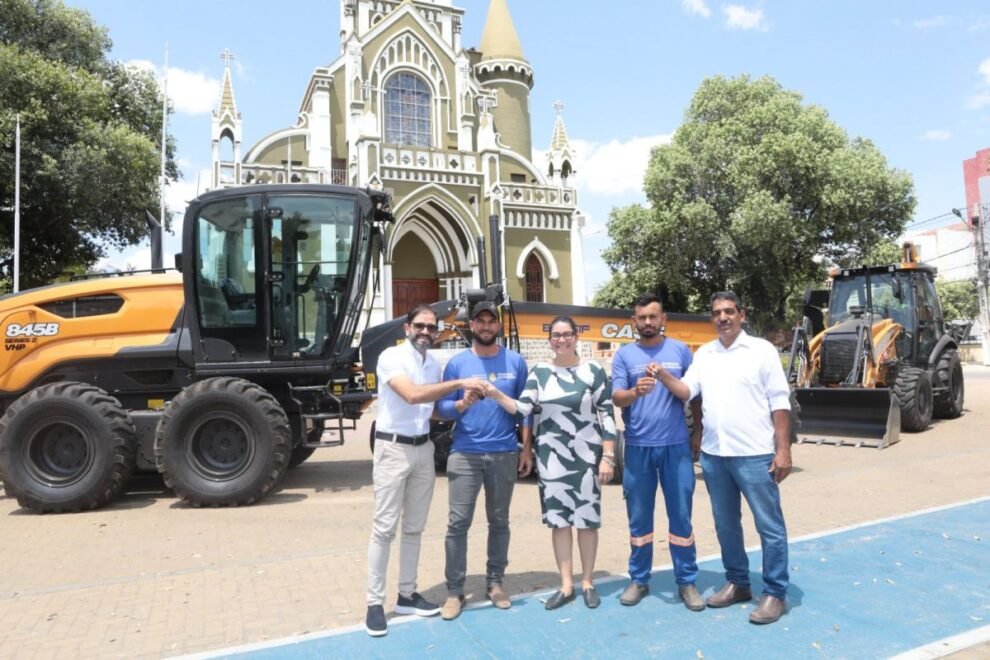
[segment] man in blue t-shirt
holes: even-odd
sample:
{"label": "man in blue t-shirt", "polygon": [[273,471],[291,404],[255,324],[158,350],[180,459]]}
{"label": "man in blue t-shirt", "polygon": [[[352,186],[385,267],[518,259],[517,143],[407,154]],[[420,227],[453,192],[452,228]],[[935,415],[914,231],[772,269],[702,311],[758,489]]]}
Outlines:
{"label": "man in blue t-shirt", "polygon": [[[448,597],[441,609],[441,617],[448,621],[458,617],[463,606],[467,556],[467,537],[480,489],[484,487],[488,527],[487,596],[499,609],[508,609],[512,603],[501,586],[508,562],[509,528],[509,508],[517,473],[525,477],[532,469],[531,432],[527,423],[521,429],[522,451],[518,449],[515,417],[504,410],[493,400],[479,398],[476,392],[459,389],[438,401],[437,410],[441,417],[456,420],[450,456],[447,465],[449,504],[449,520],[445,543],[446,558],[445,573]],[[515,400],[520,397],[527,379],[527,366],[521,355],[498,345],[496,341],[501,327],[494,303],[483,301],[476,304],[471,311],[470,329],[472,333],[471,348],[455,355],[444,369],[444,381],[465,378],[482,378]]]}
{"label": "man in blue t-shirt", "polygon": [[692,354],[687,345],[663,335],[666,318],[661,302],[655,294],[645,293],[635,301],[633,318],[639,337],[636,343],[624,345],[615,354],[612,366],[613,402],[622,409],[625,443],[623,487],[630,527],[630,583],[619,599],[623,605],[636,605],[649,591],[648,584],[653,563],[654,511],[658,482],[663,492],[669,524],[668,540],[680,596],[686,607],[693,611],[703,610],[705,605],[695,585],[697,576],[696,549],[691,522],[692,502],[695,485],[693,461],[700,444],[700,434],[690,439],[682,403],[665,388],[657,388],[655,365],[660,364],[668,372],[682,377],[692,363]]}

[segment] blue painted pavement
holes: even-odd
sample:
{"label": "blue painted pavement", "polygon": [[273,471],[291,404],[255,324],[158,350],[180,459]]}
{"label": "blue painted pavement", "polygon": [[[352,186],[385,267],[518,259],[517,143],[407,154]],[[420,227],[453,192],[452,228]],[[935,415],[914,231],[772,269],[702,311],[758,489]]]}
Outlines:
{"label": "blue painted pavement", "polygon": [[[858,658],[891,656],[990,625],[990,498],[978,501],[792,541],[790,550],[791,578],[788,613],[776,624],[758,627],[747,622],[751,604],[692,614],[679,603],[670,567],[653,572],[650,595],[636,607],[622,607],[617,599],[628,580],[616,579],[598,583],[603,602],[598,610],[587,610],[580,599],[554,612],[544,611],[541,594],[519,597],[508,612],[487,606],[469,609],[453,622],[408,617],[391,621],[387,637],[371,639],[362,628],[294,638],[260,646],[231,649],[208,656],[262,659],[305,658],[408,658],[417,657],[502,658],[548,657],[565,658],[664,656],[680,658],[731,658],[757,655],[770,658]],[[698,587],[707,595],[723,583],[721,561],[713,559],[701,562]],[[750,552],[753,592],[761,591],[761,552]],[[548,542],[546,551],[549,569],[553,558]]]}

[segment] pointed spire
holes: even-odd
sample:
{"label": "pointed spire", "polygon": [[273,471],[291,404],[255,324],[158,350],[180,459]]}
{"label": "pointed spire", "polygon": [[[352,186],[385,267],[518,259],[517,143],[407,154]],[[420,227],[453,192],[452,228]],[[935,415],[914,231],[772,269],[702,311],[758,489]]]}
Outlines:
{"label": "pointed spire", "polygon": [[566,151],[569,147],[569,143],[564,123],[562,117],[562,112],[564,105],[559,99],[554,105],[557,114],[550,144],[550,151]]}
{"label": "pointed spire", "polygon": [[230,70],[230,64],[234,57],[229,49],[225,49],[219,56],[225,61],[224,75],[219,105],[215,115],[221,117],[228,115],[233,118],[239,118],[239,114],[237,110],[233,89]]}
{"label": "pointed spire", "polygon": [[480,47],[482,54],[482,59],[511,59],[526,62],[519,39],[510,14],[506,0],[490,0],[488,12],[481,39]]}

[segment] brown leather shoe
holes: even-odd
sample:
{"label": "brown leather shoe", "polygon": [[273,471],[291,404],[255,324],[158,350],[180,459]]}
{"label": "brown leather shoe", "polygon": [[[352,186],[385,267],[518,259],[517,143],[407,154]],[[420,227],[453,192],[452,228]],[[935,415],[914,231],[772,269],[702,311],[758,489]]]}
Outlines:
{"label": "brown leather shoe", "polygon": [[446,600],[442,606],[440,612],[443,620],[452,620],[457,618],[461,613],[466,598],[462,595],[450,595]]}
{"label": "brown leather shoe", "polygon": [[718,608],[726,607],[737,603],[752,600],[752,594],[749,586],[742,586],[727,582],[718,592],[707,598],[706,602],[709,607]]}
{"label": "brown leather shoe", "polygon": [[782,599],[764,593],[761,599],[758,606],[750,615],[749,619],[751,623],[758,624],[770,624],[775,622],[785,613],[786,607],[786,602]]}
{"label": "brown leather shoe", "polygon": [[649,594],[649,586],[645,584],[641,584],[634,582],[630,582],[619,598],[620,603],[625,606],[636,606],[645,596]]}
{"label": "brown leather shoe", "polygon": [[686,608],[692,611],[703,611],[705,608],[705,603],[694,584],[679,585],[679,595]]}
{"label": "brown leather shoe", "polygon": [[500,585],[492,585],[487,590],[487,596],[497,609],[509,609],[511,606],[511,601]]}

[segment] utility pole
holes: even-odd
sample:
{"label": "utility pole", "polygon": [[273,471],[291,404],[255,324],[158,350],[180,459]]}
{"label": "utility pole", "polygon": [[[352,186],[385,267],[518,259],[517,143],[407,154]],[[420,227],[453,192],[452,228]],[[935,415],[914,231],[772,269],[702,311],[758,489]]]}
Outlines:
{"label": "utility pole", "polygon": [[986,251],[986,243],[985,228],[987,220],[990,216],[990,205],[984,204],[979,206],[979,214],[972,218],[972,227],[977,259],[977,284],[980,312],[980,320],[982,340],[982,364],[990,367],[990,299],[990,292],[987,287],[990,283],[990,276],[988,276],[988,261]]}
{"label": "utility pole", "polygon": [[13,261],[12,286],[13,293],[19,293],[20,263],[20,150],[21,133],[20,129],[19,114],[16,117],[15,142],[15,192],[14,215]]}

